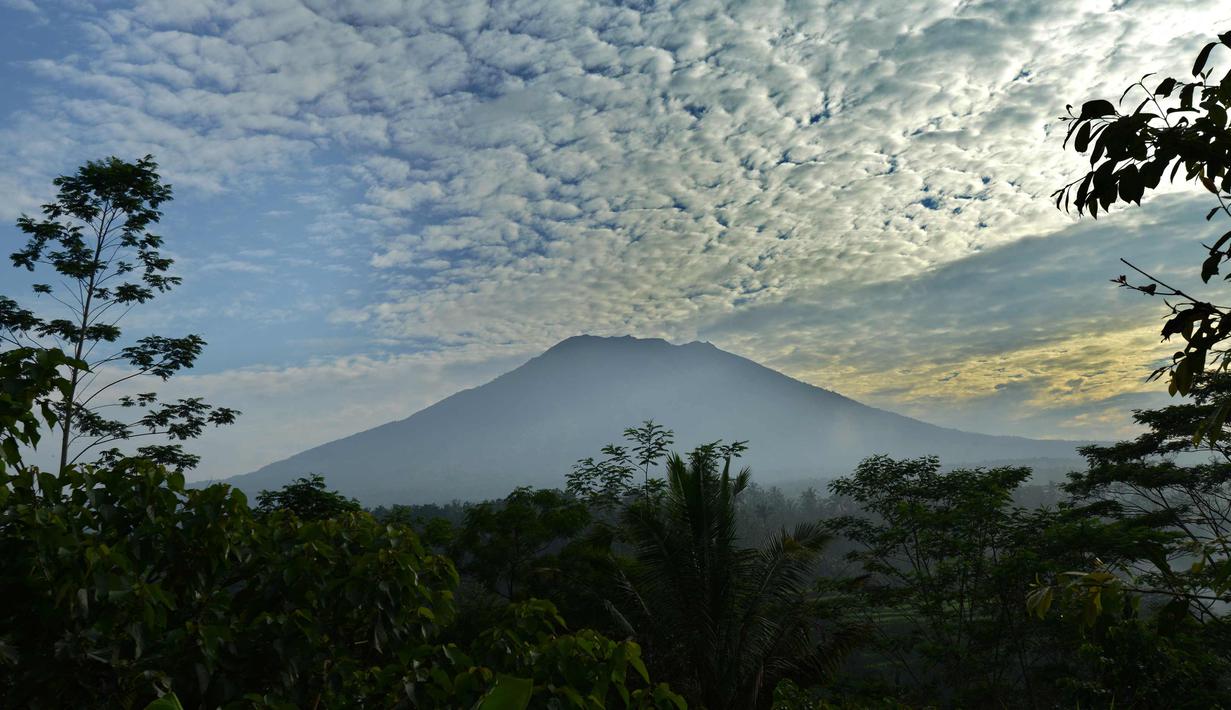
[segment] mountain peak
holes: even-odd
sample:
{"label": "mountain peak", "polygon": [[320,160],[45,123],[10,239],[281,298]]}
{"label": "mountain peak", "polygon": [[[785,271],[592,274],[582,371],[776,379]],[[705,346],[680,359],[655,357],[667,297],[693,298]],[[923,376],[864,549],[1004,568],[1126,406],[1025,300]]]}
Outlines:
{"label": "mountain peak", "polygon": [[601,336],[586,334],[581,334],[564,339],[553,346],[543,353],[556,353],[586,349],[621,351],[636,349],[653,349],[676,348],[705,349],[719,350],[710,342],[694,341],[682,344],[672,343],[662,338],[642,338],[630,335],[614,336]]}
{"label": "mountain peak", "polygon": [[615,336],[600,336],[588,334],[579,334],[565,339],[548,349],[548,352],[584,347],[616,347],[641,344],[671,344],[664,340],[659,338],[638,338],[631,335]]}
{"label": "mountain peak", "polygon": [[660,338],[577,336],[563,340],[538,357],[482,386],[462,391],[404,419],[319,446],[232,481],[250,492],[275,488],[308,473],[324,473],[332,487],[366,502],[434,502],[500,497],[519,486],[560,487],[575,461],[596,454],[606,443],[619,442],[622,430],[650,418],[673,431],[679,452],[716,439],[750,441],[746,462],[763,485],[811,479],[848,473],[861,459],[874,454],[908,457],[937,454],[947,465],[1042,458],[1077,461],[1073,442],[1043,441],[973,434],[939,427],[868,406],[792,378],[704,342],[675,345]]}

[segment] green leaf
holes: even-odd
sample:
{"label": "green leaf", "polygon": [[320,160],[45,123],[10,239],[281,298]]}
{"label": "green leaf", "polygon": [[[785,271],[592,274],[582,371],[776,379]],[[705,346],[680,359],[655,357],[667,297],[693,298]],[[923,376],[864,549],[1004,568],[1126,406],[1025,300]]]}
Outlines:
{"label": "green leaf", "polygon": [[3,457],[5,462],[15,465],[20,461],[20,457],[19,448],[16,440],[10,437],[6,437],[3,441]]}
{"label": "green leaf", "polygon": [[1039,587],[1033,590],[1027,597],[1027,610],[1038,618],[1043,619],[1046,615],[1052,604],[1054,596],[1054,589],[1049,585]]}
{"label": "green leaf", "polygon": [[1175,386],[1176,391],[1181,395],[1186,396],[1190,390],[1191,384],[1195,373],[1192,370],[1192,361],[1186,357],[1177,364],[1172,373],[1172,382]]}
{"label": "green leaf", "polygon": [[533,690],[533,680],[503,675],[497,677],[496,684],[478,706],[478,710],[523,710],[529,706]]}
{"label": "green leaf", "polygon": [[629,658],[629,662],[645,682],[649,683],[650,679],[647,667],[646,667],[639,654],[630,654]]}
{"label": "green leaf", "polygon": [[169,693],[152,702],[146,706],[145,710],[184,710],[182,705],[174,693]]}
{"label": "green leaf", "polygon": [[1211,445],[1215,444],[1221,435],[1223,426],[1228,416],[1231,412],[1231,400],[1227,400],[1220,403],[1210,416],[1199,425],[1192,438],[1193,445],[1199,445],[1203,439],[1207,439]]}

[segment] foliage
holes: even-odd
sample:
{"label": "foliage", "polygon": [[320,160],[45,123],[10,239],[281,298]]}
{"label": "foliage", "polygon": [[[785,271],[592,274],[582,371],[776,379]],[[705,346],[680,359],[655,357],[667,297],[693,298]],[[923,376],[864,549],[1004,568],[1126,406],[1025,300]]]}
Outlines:
{"label": "foliage", "polygon": [[466,510],[464,523],[459,531],[455,548],[461,568],[476,577],[491,591],[511,601],[525,599],[529,593],[530,577],[552,574],[554,570],[553,555],[549,553],[586,529],[590,522],[590,516],[585,507],[556,490],[519,488],[499,503],[488,502],[475,505]]}
{"label": "foliage", "polygon": [[57,414],[47,398],[54,394],[63,395],[70,383],[60,375],[60,368],[73,363],[60,351],[55,349],[42,350],[29,348],[17,348],[0,353],[0,475],[9,467],[21,465],[20,447],[35,447],[41,438],[39,431],[43,423],[54,426]]}
{"label": "foliage", "polygon": [[1102,617],[1067,656],[1069,672],[1061,676],[1060,680],[1073,704],[1082,707],[1148,708],[1186,708],[1199,709],[1228,707],[1231,701],[1227,683],[1231,667],[1226,657],[1227,639],[1210,633],[1211,628],[1188,619],[1178,626],[1161,623],[1159,618],[1146,619],[1131,611],[1121,618]]}
{"label": "foliage", "polygon": [[[625,707],[648,708],[686,708],[687,704],[664,684],[653,685],[637,644],[627,641],[613,641],[591,630],[584,629],[574,634],[563,634],[564,622],[550,602],[532,600],[508,606],[502,620],[480,636],[469,655],[460,655],[454,647],[446,651],[456,667],[463,668],[463,677],[475,675],[474,666],[501,669],[496,685],[484,701],[483,708],[534,707],[585,708]],[[432,699],[440,705],[461,700],[454,685]],[[507,705],[492,702],[497,693],[512,698]],[[630,687],[628,677],[639,678],[644,687]]]}
{"label": "foliage", "polygon": [[883,696],[860,697],[857,701],[836,701],[828,699],[825,692],[818,688],[803,688],[791,680],[787,679],[778,683],[774,690],[772,710],[910,710],[911,706],[905,704],[891,697]]}
{"label": "foliage", "polygon": [[457,625],[460,638],[471,638],[503,616],[507,603],[548,597],[571,622],[601,631],[616,630],[604,605],[618,563],[611,550],[616,532],[608,525],[596,523],[585,505],[558,490],[519,488],[502,500],[467,505],[460,525],[452,526],[443,520],[421,522],[418,527],[428,538],[442,543],[458,564],[463,577],[458,600],[464,619]]}
{"label": "foliage", "polygon": [[153,701],[146,706],[144,710],[184,710],[183,706],[176,695],[172,692],[165,695]]}
{"label": "foliage", "polygon": [[136,707],[171,690],[188,707],[300,706],[304,707],[419,706],[449,697],[488,707],[527,707],[528,702],[500,705],[499,696],[511,682],[530,689],[532,699],[564,698],[564,707],[676,707],[676,698],[665,688],[648,683],[634,643],[610,641],[593,632],[565,633],[553,607],[542,602],[512,609],[509,625],[497,625],[483,643],[464,649],[448,642],[457,575],[448,559],[426,552],[408,527],[382,524],[365,512],[343,511],[333,518],[305,519],[283,509],[255,515],[242,494],[224,485],[185,490],[182,475],[137,458],[106,467],[70,467],[55,475],[24,467],[3,477],[0,540],[7,552],[0,564],[0,596],[8,602],[0,612],[0,705],[7,707]]}
{"label": "foliage", "polygon": [[[1068,124],[1065,146],[1070,142],[1078,153],[1090,152],[1090,171],[1055,193],[1056,205],[1095,217],[1118,202],[1140,204],[1146,191],[1156,189],[1166,174],[1173,181],[1182,168],[1185,181],[1197,181],[1219,201],[1206,217],[1208,221],[1220,212],[1231,218],[1231,132],[1228,128],[1228,112],[1231,108],[1231,71],[1216,79],[1207,67],[1213,51],[1220,46],[1231,47],[1231,31],[1202,47],[1192,71],[1194,82],[1165,77],[1150,89],[1144,82],[1150,75],[1127,88],[1119,102],[1138,91],[1145,96],[1132,111],[1124,112],[1110,101],[1098,99],[1085,102],[1079,112],[1060,119]],[[1231,334],[1231,311],[1178,289],[1125,262],[1149,282],[1135,286],[1124,274],[1114,281],[1121,286],[1166,299],[1170,314],[1161,331],[1163,341],[1179,334],[1185,346],[1174,354],[1171,362],[1155,371],[1155,378],[1169,372],[1169,393],[1186,395],[1209,364],[1227,367],[1226,351],[1219,347]],[[1231,230],[1206,247],[1207,255],[1199,272],[1204,283],[1219,273],[1223,262],[1231,258]],[[1231,410],[1231,400],[1224,400],[1195,436],[1218,437]]]}
{"label": "foliage", "polygon": [[[1169,313],[1160,334],[1165,342],[1178,334],[1185,344],[1151,378],[1169,374],[1169,393],[1192,396],[1192,402],[1133,415],[1148,430],[1133,440],[1083,448],[1089,470],[1072,475],[1064,490],[1078,503],[1098,506],[1107,530],[1132,531],[1137,543],[1122,548],[1117,559],[1096,558],[1093,563],[1054,573],[1033,585],[1028,608],[1042,618],[1055,605],[1062,615],[1074,616],[1090,639],[1103,639],[1084,664],[1102,679],[1103,694],[1080,694],[1082,703],[1153,706],[1167,703],[1167,688],[1181,689],[1194,708],[1226,705],[1226,665],[1217,654],[1204,653],[1212,642],[1226,649],[1225,605],[1231,572],[1227,546],[1231,508],[1225,439],[1231,396],[1225,340],[1231,335],[1231,311],[1162,281],[1125,260],[1147,282],[1138,285],[1122,274],[1114,283],[1147,295],[1165,298]],[[1202,47],[1193,66],[1193,81],[1165,78],[1147,87],[1147,75],[1124,91],[1119,105],[1132,93],[1145,96],[1130,112],[1107,100],[1087,101],[1077,114],[1070,107],[1065,145],[1090,155],[1090,171],[1055,193],[1057,206],[1096,216],[1118,202],[1139,204],[1147,190],[1157,189],[1165,175],[1199,183],[1218,200],[1205,218],[1231,217],[1231,132],[1227,124],[1231,101],[1231,71],[1218,78],[1207,67],[1216,49],[1231,46],[1231,32]],[[1231,257],[1231,231],[1207,246],[1199,274],[1207,284]],[[1122,692],[1108,692],[1115,682]]]}
{"label": "foliage", "polygon": [[[1100,688],[1106,677],[1073,663],[1079,649],[1099,647],[1105,656],[1115,657],[1115,650],[1100,647],[1108,639],[1105,627],[1099,640],[1085,637],[1090,626],[1070,623],[1068,617],[1086,618],[1083,605],[1067,606],[1065,614],[1044,624],[1030,618],[1030,611],[1052,603],[1031,581],[1061,577],[1067,570],[1089,568],[1102,559],[1127,568],[1157,552],[1162,537],[1137,521],[1105,521],[1109,506],[1101,502],[1029,509],[1013,505],[1013,494],[1029,475],[1029,469],[1013,468],[943,470],[935,457],[901,460],[878,456],[863,461],[852,475],[832,482],[831,491],[856,503],[861,512],[831,520],[830,528],[860,546],[849,555],[867,575],[858,586],[858,607],[866,611],[876,631],[879,653],[911,681],[906,694],[919,702],[939,700],[961,706],[1037,707],[1074,701],[1073,687]],[[1123,606],[1127,599],[1113,591],[1103,590],[1086,605]],[[1122,619],[1107,619],[1108,627]]]}
{"label": "foliage", "polygon": [[828,527],[860,546],[848,556],[870,575],[860,594],[866,609],[880,613],[878,628],[883,648],[900,668],[931,694],[950,693],[962,704],[990,696],[1008,697],[1011,691],[1000,686],[1001,659],[1016,646],[1024,652],[1025,640],[1013,632],[1025,622],[1021,607],[1002,599],[1000,559],[1011,541],[1017,522],[1008,507],[1013,489],[1028,477],[1029,470],[1016,468],[962,470],[943,472],[936,457],[900,460],[877,455],[860,463],[853,475],[830,483],[832,493],[855,501],[863,512],[833,519]]}
{"label": "foliage", "polygon": [[[651,473],[667,455],[670,446],[674,440],[674,432],[646,419],[640,427],[628,427],[622,434],[629,446],[609,444],[600,451],[604,458],[587,457],[578,461],[567,478],[567,491],[572,495],[601,510],[609,510],[620,505],[631,496],[657,496],[663,493],[663,481],[658,477],[651,478]],[[642,474],[643,481],[639,490],[631,482],[638,471]],[[737,447],[744,442],[736,442]]]}
{"label": "foliage", "polygon": [[[1170,599],[1171,617],[1177,619],[1190,613],[1221,624],[1222,608],[1231,598],[1231,460],[1221,440],[1203,439],[1194,443],[1193,432],[1207,420],[1217,401],[1231,395],[1231,376],[1221,373],[1199,377],[1193,385],[1193,401],[1156,410],[1137,411],[1133,418],[1148,429],[1132,441],[1083,447],[1089,466],[1086,472],[1072,474],[1064,489],[1077,499],[1106,502],[1106,516],[1156,531],[1156,540],[1145,565],[1119,566],[1106,564],[1092,571],[1071,574],[1061,585],[1070,602],[1089,603],[1104,589],[1159,595]],[[1176,457],[1192,460],[1198,454],[1206,459],[1181,466]]]}
{"label": "foliage", "polygon": [[[42,282],[33,286],[35,296],[47,296],[65,309],[64,317],[45,318],[0,295],[0,338],[17,348],[59,349],[72,355],[64,364],[68,381],[53,401],[60,431],[60,468],[74,463],[96,448],[99,461],[116,461],[121,455],[117,448],[99,448],[140,437],[161,436],[177,442],[199,436],[206,425],[231,424],[239,413],[229,408],[215,408],[194,397],[162,402],[153,392],[98,399],[114,387],[143,376],[165,380],[180,370],[191,368],[206,342],[196,334],[177,338],[149,335],[120,348],[121,330],[117,324],[131,309],[180,284],[180,277],[167,275],[174,261],[162,255],[163,238],[147,231],[161,219],[160,206],[171,199],[171,187],[163,183],[151,155],[130,163],[114,157],[85,163],[75,174],[60,176],[52,182],[58,189],[56,200],[43,206],[40,220],[23,215],[16,225],[28,238],[24,247],[10,255],[14,266],[32,271],[45,266],[60,278],[60,290]],[[179,443],[138,447],[140,456],[181,470],[195,466],[199,457],[185,453]],[[113,419],[103,413],[110,407],[119,407],[128,416]],[[116,347],[113,352],[95,354],[99,345]],[[128,367],[117,374],[107,367],[114,364]]]}
{"label": "foliage", "polygon": [[27,469],[5,477],[0,535],[6,552],[0,576],[0,596],[10,601],[0,613],[7,669],[0,691],[0,704],[7,706],[91,706],[106,697],[128,706],[158,689],[174,689],[185,703],[216,707],[253,692],[270,700],[308,705],[331,698],[362,697],[367,677],[402,652],[422,646],[449,617],[455,572],[447,560],[425,553],[411,533],[379,525],[367,514],[350,514],[334,520],[304,521],[283,513],[257,520],[241,494],[223,485],[186,491],[181,473],[168,473],[150,462],[130,458],[110,467],[67,468],[59,475]]}
{"label": "foliage", "polygon": [[465,514],[471,505],[455,500],[447,505],[430,504],[378,506],[369,510],[372,515],[384,523],[410,526],[420,538],[424,545],[437,552],[447,552],[453,548],[458,528],[465,519]]}
{"label": "foliage", "polygon": [[278,511],[287,511],[302,520],[319,520],[336,518],[346,513],[359,511],[363,508],[356,500],[327,489],[323,476],[319,474],[311,474],[307,477],[302,477],[276,491],[263,490],[257,496],[257,510],[261,513],[266,514]]}
{"label": "foliage", "polygon": [[1224,653],[1229,641],[1225,624],[1213,619],[1203,623],[1187,611],[1186,604],[1175,601],[1142,609],[1144,597],[1124,584],[1123,580],[1100,565],[1091,571],[1066,573],[1056,587],[1038,586],[1028,606],[1043,619],[1053,604],[1052,589],[1061,590],[1055,601],[1062,619],[1066,614],[1076,619],[1082,633],[1066,639],[1064,672],[1054,678],[1067,697],[1082,706],[1119,707],[1177,707],[1196,708],[1225,707],[1231,704],[1231,662]]}
{"label": "foliage", "polygon": [[692,451],[687,462],[675,454],[667,459],[667,489],[661,501],[650,497],[633,503],[623,512],[623,530],[636,558],[624,579],[624,595],[615,606],[629,631],[645,645],[655,672],[664,676],[692,702],[711,709],[762,707],[771,702],[770,691],[780,678],[821,679],[831,668],[838,649],[824,645],[813,630],[816,602],[807,584],[810,571],[828,538],[817,525],[801,525],[789,533],[783,530],[761,549],[741,548],[736,543],[736,499],[750,482],[747,468],[732,477],[730,461],[744,449],[742,442],[728,446],[715,442]]}
{"label": "foliage", "polygon": [[607,444],[601,451],[603,458],[588,457],[578,461],[566,478],[566,489],[569,494],[598,509],[610,509],[620,505],[633,490],[631,483],[636,470],[627,448],[613,444]]}
{"label": "foliage", "polygon": [[623,437],[632,444],[631,452],[635,465],[640,468],[643,475],[643,487],[647,495],[650,491],[650,470],[667,456],[669,448],[674,441],[674,432],[657,424],[652,420],[645,420],[640,427],[629,427],[624,430]]}

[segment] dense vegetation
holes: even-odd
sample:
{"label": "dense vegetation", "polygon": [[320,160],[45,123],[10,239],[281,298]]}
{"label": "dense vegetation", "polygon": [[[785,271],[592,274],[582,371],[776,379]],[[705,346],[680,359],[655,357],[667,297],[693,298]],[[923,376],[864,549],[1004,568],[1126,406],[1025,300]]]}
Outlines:
{"label": "dense vegetation", "polygon": [[[1231,707],[1231,448],[1224,444],[1231,376],[1206,368],[1207,356],[1231,331],[1221,309],[1193,300],[1175,309],[1162,335],[1180,334],[1188,344],[1170,367],[1172,388],[1190,399],[1162,409],[1134,413],[1145,432],[1134,440],[1083,449],[1089,465],[1056,488],[1031,487],[1025,467],[945,469],[937,458],[868,458],[848,475],[795,496],[755,486],[751,469],[733,470],[749,443],[718,441],[676,454],[671,430],[647,421],[561,476],[562,490],[516,489],[502,499],[470,504],[364,509],[311,474],[254,502],[225,484],[189,489],[180,470],[196,462],[173,444],[140,447],[132,456],[110,448],[92,464],[79,461],[95,445],[148,434],[191,439],[207,424],[229,424],[237,413],[188,400],[167,404],[145,394],[114,403],[143,413],[128,424],[91,414],[89,345],[119,341],[119,331],[98,321],[100,304],[142,303],[174,284],[149,232],[169,194],[148,158],[131,164],[112,158],[56,181],[62,192],[40,221],[18,222],[31,241],[12,257],[17,266],[44,264],[83,284],[75,319],[46,320],[0,297],[0,322],[11,345],[0,357],[0,707],[159,707],[798,708],[1004,707],[1202,708]],[[1179,88],[1180,112],[1205,111],[1197,121],[1176,120],[1091,101],[1071,120],[1078,150],[1094,146],[1092,173],[1073,187],[1078,208],[1095,214],[1117,200],[1136,201],[1175,160],[1216,194],[1228,188],[1226,111],[1231,78],[1208,84],[1208,46],[1197,61],[1198,83],[1163,82],[1150,95],[1155,104]],[[117,353],[136,373],[164,378],[190,365],[204,341],[150,336]],[[60,466],[45,472],[26,461],[45,430],[59,433]],[[1202,270],[1208,280],[1226,256],[1223,237]],[[104,285],[112,263],[118,276],[141,272],[131,284]]]}
{"label": "dense vegetation", "polygon": [[41,352],[11,351],[2,355],[5,388],[0,423],[6,455],[0,466],[0,543],[5,547],[0,578],[0,707],[138,707],[170,691],[187,707],[272,707],[437,706],[526,707],[529,703],[567,707],[678,707],[682,702],[664,686],[651,684],[637,644],[583,629],[571,634],[550,602],[535,600],[506,605],[477,633],[455,632],[457,573],[450,560],[426,549],[409,526],[381,521],[307,481],[265,498],[255,511],[241,493],[223,485],[186,490],[183,475],[141,458],[127,458],[106,466],[67,467],[58,475],[23,465],[15,443],[37,441],[37,418],[30,405],[53,389],[67,386]]}
{"label": "dense vegetation", "polygon": [[[1226,623],[1216,608],[1231,598],[1210,574],[1226,557],[1192,566],[1192,535],[1221,536],[1191,518],[1210,515],[1208,505],[1231,494],[1225,477],[1214,481],[1207,462],[1186,469],[1154,455],[1159,442],[1187,442],[1206,405],[1184,405],[1136,415],[1156,427],[1136,441],[1085,450],[1091,466],[1058,488],[1030,486],[1028,468],[945,470],[934,457],[906,460],[872,457],[820,494],[810,489],[794,497],[750,484],[748,471],[731,474],[732,453],[721,456],[719,443],[664,460],[662,484],[645,493],[644,480],[628,487],[614,504],[606,495],[588,506],[560,491],[516,491],[505,500],[472,505],[403,507],[373,511],[379,517],[414,520],[417,529],[459,560],[502,559],[504,570],[518,570],[520,594],[510,594],[506,576],[479,562],[459,604],[488,612],[531,595],[545,596],[609,635],[637,639],[651,671],[699,707],[1231,707],[1231,665]],[[1165,510],[1127,493],[1145,479],[1157,494],[1172,506]],[[1167,481],[1151,478],[1158,465],[1170,472]],[[1192,569],[1176,570],[1166,562],[1184,559]],[[1188,436],[1168,427],[1182,423]],[[1212,380],[1198,387],[1228,386]]]}
{"label": "dense vegetation", "polygon": [[[651,461],[659,486],[632,485],[615,500],[590,505],[563,491],[519,489],[500,501],[458,506],[362,510],[312,476],[261,496],[255,508],[227,485],[185,490],[182,475],[139,458],[48,473],[23,465],[16,443],[37,443],[40,398],[64,384],[45,352],[4,352],[4,472],[0,592],[9,603],[0,614],[0,697],[6,706],[140,706],[169,691],[188,707],[397,705],[479,707],[774,707],[1217,707],[1230,704],[1226,626],[1215,603],[1228,601],[1217,571],[1225,558],[1192,558],[1193,545],[1220,537],[1210,503],[1227,499],[1226,463],[1182,467],[1154,455],[1165,449],[1191,447],[1190,431],[1211,404],[1185,404],[1137,416],[1152,429],[1136,441],[1087,449],[1091,469],[1073,476],[1058,504],[1034,508],[1013,503],[1029,472],[1025,469],[943,470],[935,459],[870,459],[822,496],[808,490],[794,498],[750,485],[750,472],[730,470],[743,447],[717,443]],[[1205,398],[1228,388],[1226,379],[1201,381]],[[1092,586],[1088,578],[1100,574],[1118,583]],[[1184,569],[1166,561],[1192,559]]]}

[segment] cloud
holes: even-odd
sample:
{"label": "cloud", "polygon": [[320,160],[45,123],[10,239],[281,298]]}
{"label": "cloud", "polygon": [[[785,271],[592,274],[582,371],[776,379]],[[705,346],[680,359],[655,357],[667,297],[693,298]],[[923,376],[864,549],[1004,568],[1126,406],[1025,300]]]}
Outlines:
{"label": "cloud", "polygon": [[201,271],[226,271],[259,274],[268,272],[268,268],[259,264],[253,262],[240,259],[219,259],[207,263],[199,267]]}
{"label": "cloud", "polygon": [[[308,448],[407,416],[463,388],[477,385],[523,362],[525,358],[506,349],[504,353],[486,353],[480,358],[450,351],[404,355],[379,355],[324,358],[293,367],[245,367],[207,375],[187,373],[161,384],[139,379],[118,388],[117,395],[156,390],[164,400],[186,397],[202,397],[207,403],[238,409],[244,413],[233,426],[209,429],[201,439],[183,442],[186,450],[203,456],[202,466],[188,475],[193,481],[245,473]],[[53,452],[46,446],[37,455],[44,464],[51,460]]]}
{"label": "cloud", "polygon": [[751,307],[717,319],[700,329],[701,336],[806,380],[897,411],[967,429],[1025,435],[1110,438],[1130,432],[1129,402],[1138,407],[1164,403],[1159,384],[1144,381],[1152,369],[1167,361],[1178,344],[1160,342],[1161,317],[1167,310],[1161,300],[1117,288],[1109,281],[1129,269],[1118,260],[1123,257],[1172,284],[1200,293],[1197,264],[1202,247],[1222,231],[1204,220],[1204,199],[1172,194],[1156,200],[1126,225],[1124,212],[1095,222],[1087,220],[1046,236],[1024,238],[933,268],[914,278],[829,289],[798,289],[789,302]]}
{"label": "cloud", "polygon": [[31,0],[0,0],[0,7],[4,7],[37,15],[39,14],[39,7]]}
{"label": "cloud", "polygon": [[[379,348],[498,358],[505,347],[527,354],[579,332],[691,339],[701,333],[789,371],[889,406],[931,411],[942,401],[1007,397],[1031,412],[1050,411],[1030,431],[1054,433],[1080,423],[1067,402],[1112,401],[1129,394],[1108,384],[1136,365],[1111,354],[1146,342],[1136,329],[1146,312],[1104,295],[1070,298],[1029,277],[1081,278],[1071,260],[1107,254],[1079,246],[1094,237],[1053,208],[1047,196],[1083,165],[1061,149],[1057,118],[1066,103],[1117,93],[1147,70],[1182,75],[1207,29],[1231,19],[1226,8],[1195,3],[903,0],[816,4],[695,0],[667,5],[540,1],[531,3],[143,0],[78,14],[79,50],[21,62],[33,100],[11,109],[0,135],[0,218],[36,206],[53,166],[73,166],[83,155],[155,153],[188,200],[271,194],[282,204],[251,206],[274,221],[259,247],[275,244],[318,273],[337,269],[344,298],[320,294],[301,273],[295,289],[321,321],[357,329],[356,354]],[[234,279],[276,266],[271,255],[195,254],[199,268]],[[1161,217],[1154,207],[1114,214],[1117,227],[1136,234]],[[890,387],[876,376],[895,360],[923,359]],[[1097,365],[1076,366],[1062,353],[1098,349]],[[1155,266],[1171,260],[1154,250]]]}

